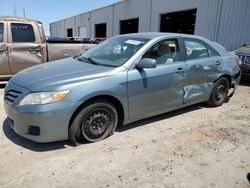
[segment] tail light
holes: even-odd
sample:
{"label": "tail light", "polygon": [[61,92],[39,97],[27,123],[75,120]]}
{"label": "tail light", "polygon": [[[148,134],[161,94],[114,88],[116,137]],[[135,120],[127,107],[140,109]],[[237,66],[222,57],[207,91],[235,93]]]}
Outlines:
{"label": "tail light", "polygon": [[240,59],[239,59],[236,61],[238,65],[241,65],[242,63]]}
{"label": "tail light", "polygon": [[238,65],[241,65],[242,63],[240,57],[239,59],[239,55],[238,57],[237,54],[235,59]]}

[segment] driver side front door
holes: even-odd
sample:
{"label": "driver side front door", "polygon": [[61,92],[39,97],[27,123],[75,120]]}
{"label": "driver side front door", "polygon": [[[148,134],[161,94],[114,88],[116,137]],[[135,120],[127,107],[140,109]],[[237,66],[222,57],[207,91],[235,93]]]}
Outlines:
{"label": "driver side front door", "polygon": [[134,68],[128,72],[128,82],[129,114],[131,119],[139,119],[164,112],[172,110],[178,108],[183,105],[183,94],[184,96],[183,88],[186,83],[186,67],[185,63],[182,58],[182,48],[180,48],[180,43],[178,38],[174,38],[160,41],[151,47],[141,58],[152,58],[156,60],[157,64],[157,68],[145,69],[140,69]]}

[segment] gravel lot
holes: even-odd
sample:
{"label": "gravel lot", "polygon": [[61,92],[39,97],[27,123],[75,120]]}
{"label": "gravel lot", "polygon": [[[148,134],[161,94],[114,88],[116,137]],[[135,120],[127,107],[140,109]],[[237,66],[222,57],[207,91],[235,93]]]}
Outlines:
{"label": "gravel lot", "polygon": [[86,188],[91,187],[95,188],[122,187],[192,187],[199,188],[203,187],[238,188],[250,187],[246,177],[250,170],[250,84],[240,86],[232,99],[221,107],[215,108],[210,108],[203,104],[196,105],[180,110],[154,117],[119,128],[112,137],[100,142],[92,144],[83,144],[77,147],[70,147],[66,141],[47,144],[37,144],[20,137],[12,131],[5,121],[6,116],[3,107],[3,89],[0,89],[0,122],[2,126],[0,133],[0,187],[79,187]]}

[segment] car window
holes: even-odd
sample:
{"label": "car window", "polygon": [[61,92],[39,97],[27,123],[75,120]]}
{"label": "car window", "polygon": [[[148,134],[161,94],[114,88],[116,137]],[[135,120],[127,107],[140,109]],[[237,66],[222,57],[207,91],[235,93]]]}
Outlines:
{"label": "car window", "polygon": [[209,57],[220,56],[218,52],[211,47],[209,46],[207,46],[208,48]]}
{"label": "car window", "polygon": [[209,53],[207,47],[207,45],[203,42],[199,40],[195,39],[184,39],[185,47],[186,45],[186,50],[187,60],[196,59],[205,58],[209,57]]}
{"label": "car window", "polygon": [[172,39],[170,40],[164,40],[157,43],[150,48],[142,57],[143,58],[150,58],[155,59],[157,64],[170,64],[180,60],[180,53],[177,39]]}
{"label": "car window", "polygon": [[12,40],[14,42],[35,42],[35,36],[33,28],[34,27],[30,24],[14,23],[11,23]]}
{"label": "car window", "polygon": [[0,23],[0,42],[3,42],[3,32],[4,28],[3,23]]}

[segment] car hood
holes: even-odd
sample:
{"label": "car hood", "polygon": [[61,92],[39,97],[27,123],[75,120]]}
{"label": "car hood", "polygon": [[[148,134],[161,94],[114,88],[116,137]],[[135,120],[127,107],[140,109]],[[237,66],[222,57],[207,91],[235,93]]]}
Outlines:
{"label": "car hood", "polygon": [[73,58],[68,58],[66,59],[60,60],[42,64],[25,69],[14,76],[11,80],[14,83],[25,88],[35,90],[39,90],[45,87],[59,86],[88,80],[95,79],[106,76],[114,67],[107,67],[99,65],[96,65],[81,61],[79,61]]}
{"label": "car hood", "polygon": [[240,48],[234,51],[237,53],[242,54],[246,54],[250,55],[250,48],[247,48],[244,47]]}

